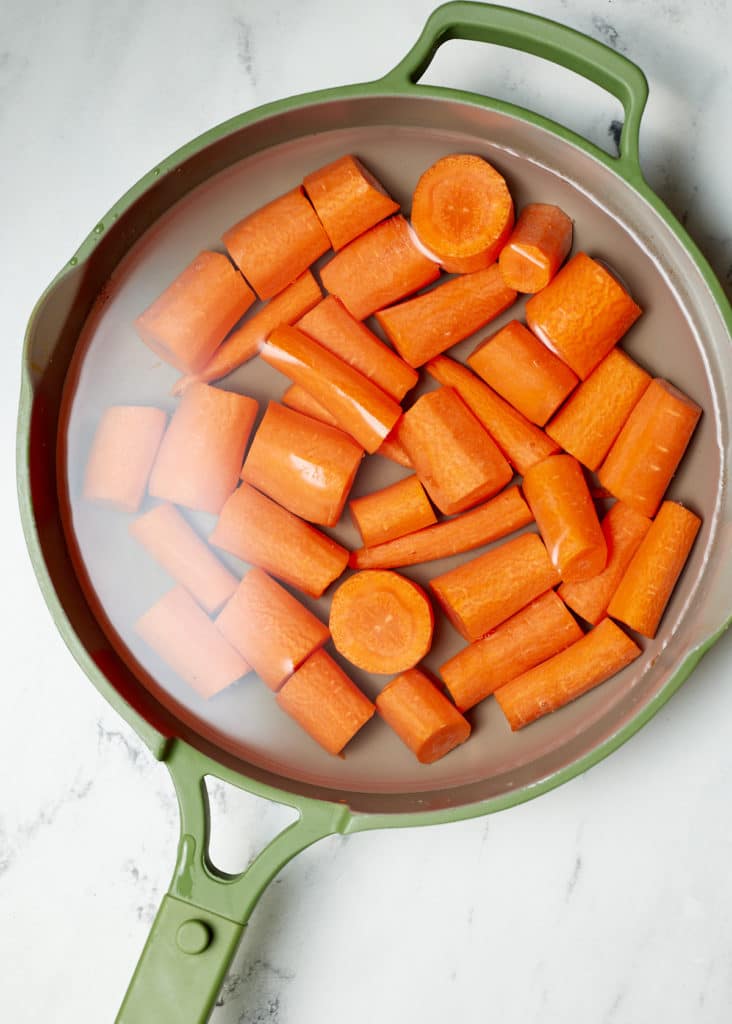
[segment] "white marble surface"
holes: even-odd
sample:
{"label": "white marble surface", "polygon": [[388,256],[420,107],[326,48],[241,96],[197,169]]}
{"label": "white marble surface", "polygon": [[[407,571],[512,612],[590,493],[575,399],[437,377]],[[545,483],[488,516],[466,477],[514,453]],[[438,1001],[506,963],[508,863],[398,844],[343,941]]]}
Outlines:
{"label": "white marble surface", "polygon": [[[0,305],[2,312],[2,502],[0,615],[4,658],[0,703],[0,1018],[19,1024],[103,1024],[112,1021],[172,868],[178,816],[168,775],[84,678],[55,632],[29,568],[16,511],[13,476],[13,438],[21,339],[34,299],[112,202],[145,171],[188,138],[243,109],[290,93],[379,76],[404,55],[433,5],[429,0],[361,5],[352,0],[217,0],[213,3],[7,0],[0,7],[0,179],[2,186]],[[273,884],[256,911],[213,1019],[215,1023],[325,1024],[412,1021],[589,1024],[728,1022],[732,1003],[732,743],[732,637],[726,636],[708,656],[685,687],[641,734],[590,773],[539,800],[487,819],[424,830],[393,831],[325,841],[298,857]],[[530,7],[607,41],[638,62],[648,74],[652,94],[643,128],[643,164],[649,180],[682,218],[732,292],[730,0],[535,0]],[[468,44],[444,49],[430,80],[484,89],[549,112],[560,107],[574,126],[606,140],[614,103],[585,87],[563,92],[551,70],[493,58]],[[220,858],[231,864],[266,837],[273,817],[255,801],[220,792],[214,806],[226,815],[216,843]]]}

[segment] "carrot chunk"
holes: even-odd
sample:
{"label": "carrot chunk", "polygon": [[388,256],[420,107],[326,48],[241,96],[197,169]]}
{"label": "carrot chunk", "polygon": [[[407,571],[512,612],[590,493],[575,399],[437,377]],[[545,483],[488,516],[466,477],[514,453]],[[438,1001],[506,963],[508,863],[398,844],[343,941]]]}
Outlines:
{"label": "carrot chunk", "polygon": [[500,270],[508,286],[522,293],[536,293],[546,287],[555,275],[568,254],[572,244],[573,228],[572,221],[558,206],[537,203],[524,206],[510,237],[499,255]]}
{"label": "carrot chunk", "polygon": [[557,710],[614,675],[640,655],[641,650],[621,629],[608,619],[604,619],[588,633],[569,647],[496,690],[495,696],[512,730],[516,731],[546,714]]}
{"label": "carrot chunk", "polygon": [[580,465],[572,456],[562,454],[553,456],[531,467],[524,476],[523,491],[553,563],[564,582],[579,582],[597,576],[607,565],[607,546],[587,484]]}
{"label": "carrot chunk", "polygon": [[556,654],[581,638],[582,631],[562,600],[552,591],[548,591],[504,622],[493,632],[466,647],[443,665],[439,671],[458,709],[463,712],[474,706],[512,679]]}
{"label": "carrot chunk", "polygon": [[304,388],[298,384],[292,384],[287,388],[282,397],[282,404],[294,410],[328,425],[338,427],[338,421]]}
{"label": "carrot chunk", "polygon": [[227,500],[210,538],[211,543],[254,565],[258,566],[292,586],[316,598],[321,596],[326,589],[345,570],[349,551],[244,482]]}
{"label": "carrot chunk", "polygon": [[608,552],[608,561],[605,569],[593,578],[581,582],[563,583],[558,592],[563,601],[585,620],[595,625],[606,615],[609,603],[632,558],[651,525],[650,520],[622,502],[617,502],[610,509],[603,519],[601,525]]}
{"label": "carrot chunk", "polygon": [[338,587],[333,596],[330,614],[330,630],[336,649],[354,665],[373,673],[388,674],[403,671],[414,666],[430,650],[434,623],[432,607],[424,591],[414,582],[391,571],[364,571],[353,575]]}
{"label": "carrot chunk", "polygon": [[167,416],[163,410],[144,406],[110,406],[104,413],[97,427],[86,466],[83,487],[84,497],[89,500],[107,503],[124,511],[136,512],[142,502],[150,473],[166,426]]}
{"label": "carrot chunk", "polygon": [[330,637],[327,626],[286,590],[260,569],[255,568],[247,572],[233,595],[215,620],[216,625],[223,635],[271,689],[277,691],[287,678],[316,650],[324,645]]}
{"label": "carrot chunk", "polygon": [[437,522],[435,514],[422,485],[416,475],[411,475],[383,489],[350,501],[349,506],[352,517],[365,545],[369,546],[383,543],[421,529]]}
{"label": "carrot chunk", "polygon": [[466,361],[482,379],[533,423],[542,427],[578,383],[578,378],[570,368],[551,352],[519,321],[514,320],[480,344]]}
{"label": "carrot chunk", "polygon": [[422,671],[415,668],[402,673],[386,685],[376,699],[376,707],[379,714],[416,756],[420,763],[430,764],[440,759],[469,737],[471,730],[469,723]]}
{"label": "carrot chunk", "polygon": [[536,534],[530,533],[505,542],[497,547],[431,580],[430,586],[453,625],[470,642],[478,640],[542,594],[551,589],[559,582],[559,576],[540,538]]}
{"label": "carrot chunk", "polygon": [[165,503],[156,506],[130,524],[129,532],[149,553],[152,557],[174,580],[185,588],[205,611],[212,613],[222,606],[232,595],[238,584],[237,578],[224,566],[173,505]]}
{"label": "carrot chunk", "polygon": [[641,541],[609,603],[608,614],[650,639],[654,637],[673,590],[685,564],[701,524],[700,518],[678,503],[667,501],[662,504],[658,514]]}
{"label": "carrot chunk", "polygon": [[372,227],[399,210],[399,204],[392,199],[380,183],[354,155],[347,155],[306,176],[303,181],[304,188],[329,238],[333,249],[337,251]]}
{"label": "carrot chunk", "polygon": [[178,587],[170,591],[135,622],[134,630],[160,658],[205,699],[210,698],[249,672],[250,666],[222,635],[185,589]]}
{"label": "carrot chunk", "polygon": [[277,704],[291,717],[322,747],[330,754],[337,755],[374,714],[375,707],[325,651],[319,650],[312,654],[285,684],[276,696]]}
{"label": "carrot chunk", "polygon": [[398,427],[398,420],[397,424],[387,436],[374,454],[387,458],[405,468],[412,469],[413,465],[409,456],[396,434]]}
{"label": "carrot chunk", "polygon": [[399,420],[397,435],[407,452],[418,476],[433,501],[442,512],[448,515],[463,511],[496,494],[513,477],[512,469],[482,425],[452,388],[442,387],[421,397]]}
{"label": "carrot chunk", "polygon": [[570,366],[579,377],[584,380],[643,312],[619,283],[604,267],[584,253],[577,253],[559,272],[547,287],[529,299],[526,306],[526,318],[529,326],[546,345]]}
{"label": "carrot chunk", "polygon": [[601,484],[616,497],[648,517],[654,515],[686,449],[701,414],[701,408],[691,399],[665,380],[655,378],[649,385],[630,414],[600,469],[598,475]]}
{"label": "carrot chunk", "polygon": [[410,227],[404,218],[398,215],[379,224],[356,239],[334,256],[321,270],[321,279],[327,291],[338,297],[353,316],[360,320],[418,290],[436,279],[440,272],[438,264],[427,257],[413,241]]}
{"label": "carrot chunk", "polygon": [[612,349],[575,391],[546,427],[546,433],[563,448],[591,470],[595,471],[602,462],[630,414],[650,383],[652,377],[617,347]]}
{"label": "carrot chunk", "polygon": [[454,154],[440,159],[422,174],[414,192],[411,217],[413,226],[421,242],[437,257],[449,273],[471,273],[488,267],[494,262],[510,235],[514,222],[514,206],[505,179],[492,165],[478,155]]}
{"label": "carrot chunk", "polygon": [[165,361],[186,373],[194,374],[204,367],[229,332],[254,301],[255,296],[239,272],[223,254],[204,251],[183,271],[152,305],[135,320],[135,327],[142,340]]}
{"label": "carrot chunk", "polygon": [[271,401],[254,436],[240,477],[296,515],[313,523],[332,526],[338,522],[363,456],[363,449],[342,431]]}

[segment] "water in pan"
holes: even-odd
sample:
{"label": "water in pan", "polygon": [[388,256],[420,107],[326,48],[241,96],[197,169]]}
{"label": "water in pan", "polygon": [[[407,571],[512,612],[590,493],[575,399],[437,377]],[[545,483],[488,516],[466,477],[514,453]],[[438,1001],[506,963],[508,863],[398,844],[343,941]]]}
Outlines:
{"label": "water in pan", "polygon": [[[297,184],[304,174],[346,152],[356,152],[407,210],[411,192],[421,171],[442,154],[459,151],[481,152],[505,174],[518,208],[529,201],[557,203],[575,220],[575,247],[604,260],[628,283],[645,312],[623,346],[654,374],[667,376],[709,410],[712,391],[695,331],[646,246],[603,208],[602,190],[598,199],[518,151],[454,132],[390,126],[339,130],[300,139],[248,157],[193,191],[147,233],[117,271],[80,342],[82,357],[66,398],[67,423],[64,470],[73,535],[90,584],[108,619],[114,644],[142,665],[158,698],[193,728],[239,758],[286,777],[341,790],[400,793],[439,790],[495,777],[498,791],[530,778],[533,764],[539,774],[554,767],[553,754],[568,745],[577,756],[604,736],[614,731],[650,693],[647,670],[654,663],[654,693],[690,640],[679,623],[709,540],[709,512],[717,506],[719,485],[719,456],[713,416],[704,418],[670,493],[705,515],[705,525],[686,573],[686,582],[674,598],[657,641],[644,643],[645,655],[619,676],[562,711],[512,736],[494,700],[485,701],[471,713],[474,730],[470,741],[434,766],[421,766],[382,721],[374,718],[347,748],[346,758],[331,758],[278,709],[269,689],[252,674],[205,702],[152,653],[133,631],[134,621],[173,585],[127,532],[132,516],[82,500],[81,485],[92,436],[103,410],[113,404],[150,404],[172,412],[177,404],[170,391],[179,374],[156,357],[136,336],[131,322],[202,248],[219,248],[221,233],[242,216]],[[267,398],[279,399],[289,382],[255,358],[219,385],[257,398],[263,411]],[[362,494],[400,478],[406,471],[382,458],[371,457],[361,467],[351,496]],[[433,671],[464,643],[440,615],[433,648],[425,662]],[[423,584],[454,564],[446,560],[403,570],[406,575]],[[373,699],[387,680],[344,665],[351,676]],[[331,534],[351,549],[360,543],[347,515]],[[208,536],[215,522],[212,516],[181,510],[202,536]],[[329,594],[317,601],[296,595],[327,621]],[[522,301],[497,320],[495,327],[523,313]],[[463,359],[475,344],[473,337],[450,352]],[[247,566],[220,553],[237,575]],[[141,512],[155,504],[146,497]]]}

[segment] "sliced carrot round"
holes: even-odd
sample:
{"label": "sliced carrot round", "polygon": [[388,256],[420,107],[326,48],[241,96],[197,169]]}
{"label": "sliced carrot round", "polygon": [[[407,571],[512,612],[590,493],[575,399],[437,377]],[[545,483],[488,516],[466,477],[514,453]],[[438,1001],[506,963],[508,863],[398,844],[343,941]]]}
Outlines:
{"label": "sliced carrot round", "polygon": [[425,592],[415,583],[392,571],[366,570],[353,575],[338,588],[333,597],[330,615],[330,629],[336,649],[353,664],[365,670],[380,674],[399,673],[414,666],[430,649],[434,624],[433,610]]}

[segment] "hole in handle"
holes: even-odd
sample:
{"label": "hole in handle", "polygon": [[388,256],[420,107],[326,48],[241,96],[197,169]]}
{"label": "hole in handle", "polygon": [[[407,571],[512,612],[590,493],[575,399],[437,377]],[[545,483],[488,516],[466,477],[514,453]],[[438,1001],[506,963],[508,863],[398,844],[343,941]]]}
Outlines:
{"label": "hole in handle", "polygon": [[212,776],[205,776],[205,781],[210,813],[210,833],[208,843],[208,859],[218,870],[230,874],[242,873],[269,843],[290,824],[298,818],[298,811],[288,806],[261,798]]}

